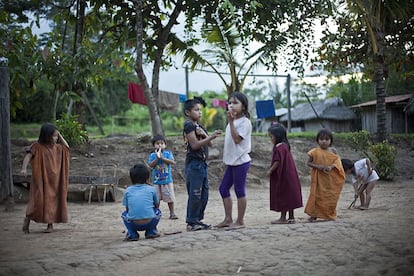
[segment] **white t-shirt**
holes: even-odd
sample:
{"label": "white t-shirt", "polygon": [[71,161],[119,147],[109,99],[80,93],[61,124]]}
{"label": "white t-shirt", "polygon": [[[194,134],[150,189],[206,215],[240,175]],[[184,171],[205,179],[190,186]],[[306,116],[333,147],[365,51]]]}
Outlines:
{"label": "white t-shirt", "polygon": [[235,143],[231,135],[230,125],[228,123],[227,125],[225,134],[223,156],[223,160],[224,164],[232,166],[240,165],[250,161],[251,159],[249,155],[251,148],[251,138],[252,128],[251,121],[246,117],[244,116],[235,120],[234,121],[234,126],[240,137],[242,137],[242,141],[238,144]]}
{"label": "white t-shirt", "polygon": [[361,175],[364,181],[362,182],[367,183],[380,179],[379,178],[379,177],[375,170],[372,170],[371,176],[370,174],[368,177],[368,168],[366,158],[364,158],[354,163],[355,173],[355,177],[353,174],[352,177],[352,183],[356,183],[357,182],[357,178],[356,176]]}

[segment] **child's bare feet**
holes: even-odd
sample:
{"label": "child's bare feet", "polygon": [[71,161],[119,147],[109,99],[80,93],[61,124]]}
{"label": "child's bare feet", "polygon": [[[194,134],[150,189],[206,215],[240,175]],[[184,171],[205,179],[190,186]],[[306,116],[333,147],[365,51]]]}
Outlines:
{"label": "child's bare feet", "polygon": [[53,231],[53,224],[49,224],[48,223],[47,228],[45,231],[44,229],[44,233],[52,233]]}
{"label": "child's bare feet", "polygon": [[244,224],[236,223],[232,223],[234,224],[229,225],[227,229],[225,230],[231,230],[242,229],[246,227]]}
{"label": "child's bare feet", "polygon": [[30,219],[26,217],[24,220],[23,228],[22,229],[25,234],[31,233],[29,231],[29,229]]}
{"label": "child's bare feet", "polygon": [[227,221],[225,220],[220,223],[214,226],[217,228],[231,227],[229,226],[231,226],[233,222],[231,221]]}

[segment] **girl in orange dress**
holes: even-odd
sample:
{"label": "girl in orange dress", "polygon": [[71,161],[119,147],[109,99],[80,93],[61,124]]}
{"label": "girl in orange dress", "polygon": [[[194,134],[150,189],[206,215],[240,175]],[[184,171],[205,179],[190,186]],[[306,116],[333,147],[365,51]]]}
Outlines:
{"label": "girl in orange dress", "polygon": [[318,218],[328,220],[336,220],[336,206],[346,178],[340,157],[337,153],[336,149],[332,147],[333,137],[332,132],[324,128],[317,133],[316,140],[319,146],[309,151],[308,154],[309,158],[307,164],[311,168],[311,179],[310,192],[307,203],[305,207],[305,213],[310,216],[308,220],[312,222]]}

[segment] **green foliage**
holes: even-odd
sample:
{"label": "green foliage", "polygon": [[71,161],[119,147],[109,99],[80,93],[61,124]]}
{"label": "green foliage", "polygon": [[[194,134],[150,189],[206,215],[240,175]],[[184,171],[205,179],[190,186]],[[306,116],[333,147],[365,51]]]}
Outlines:
{"label": "green foliage", "polygon": [[66,113],[67,114],[62,114],[60,119],[56,120],[56,125],[62,135],[67,141],[70,146],[73,146],[82,144],[88,141],[88,135],[86,131],[82,129],[81,125],[78,121],[78,116],[70,116]]}
{"label": "green foliage", "polygon": [[395,164],[396,150],[394,146],[390,145],[388,141],[384,140],[383,142],[371,145],[369,150],[373,153],[375,167],[381,179],[386,180],[392,180],[396,169]]}
{"label": "green foliage", "polygon": [[350,136],[346,138],[346,141],[350,146],[352,148],[356,151],[360,153],[363,157],[369,157],[367,153],[367,152],[372,144],[371,140],[371,136],[369,132],[365,130],[361,130],[361,131],[351,133],[351,135]]}
{"label": "green foliage", "polygon": [[[381,179],[386,180],[392,180],[393,175],[395,171],[395,147],[389,144],[387,140],[380,143],[372,143],[371,135],[368,131],[362,130],[363,131],[354,132],[345,139],[349,146],[359,153],[364,158],[369,158],[375,165],[375,167]],[[372,154],[372,158],[368,153],[368,150]]]}
{"label": "green foliage", "polygon": [[375,91],[373,85],[373,83],[353,76],[347,84],[341,81],[338,82],[329,87],[329,91],[327,93],[327,97],[338,97],[342,99],[345,106],[351,106],[359,103],[368,101],[376,99]]}

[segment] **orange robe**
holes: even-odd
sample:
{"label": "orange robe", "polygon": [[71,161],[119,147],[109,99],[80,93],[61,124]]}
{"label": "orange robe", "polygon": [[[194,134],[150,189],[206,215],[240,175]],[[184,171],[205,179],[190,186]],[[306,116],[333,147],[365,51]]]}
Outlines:
{"label": "orange robe", "polygon": [[339,155],[320,148],[314,148],[308,152],[308,155],[313,158],[313,163],[320,164],[324,166],[335,166],[330,172],[326,172],[312,168],[311,171],[311,181],[309,198],[305,207],[305,213],[312,217],[324,219],[335,220],[336,218],[336,206],[346,178]]}
{"label": "orange robe", "polygon": [[68,221],[67,200],[67,195],[69,179],[69,163],[70,155],[69,148],[61,144],[49,145],[44,145],[36,142],[31,145],[29,151],[32,155],[31,161],[32,172],[28,204],[26,210],[26,216],[33,221],[43,223],[65,223]]}

